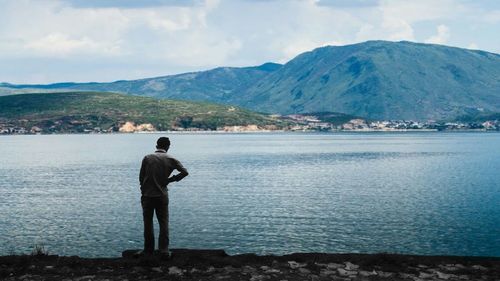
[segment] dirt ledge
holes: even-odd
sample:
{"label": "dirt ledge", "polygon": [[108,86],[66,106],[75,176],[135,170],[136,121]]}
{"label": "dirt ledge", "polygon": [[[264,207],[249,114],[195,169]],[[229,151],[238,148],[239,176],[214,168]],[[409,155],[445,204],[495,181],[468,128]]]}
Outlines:
{"label": "dirt ledge", "polygon": [[73,280],[77,281],[92,280],[247,280],[253,281],[274,280],[309,280],[313,281],[328,280],[405,280],[419,281],[424,280],[500,280],[500,257],[423,256],[390,254],[337,254],[315,253],[298,253],[282,256],[246,254],[229,256],[222,250],[203,250],[173,249],[171,259],[166,259],[159,256],[150,256],[134,257],[135,250],[123,251],[123,258],[82,258],[75,256],[69,257],[53,255],[30,255],[4,256],[0,257],[0,280]]}

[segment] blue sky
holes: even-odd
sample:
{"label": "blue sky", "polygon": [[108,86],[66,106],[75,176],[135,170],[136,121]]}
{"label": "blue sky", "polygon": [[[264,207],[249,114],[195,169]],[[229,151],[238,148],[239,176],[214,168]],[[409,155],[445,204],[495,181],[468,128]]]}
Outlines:
{"label": "blue sky", "polygon": [[219,66],[242,66],[257,65],[270,61],[284,63],[302,52],[326,45],[343,45],[377,39],[396,41],[405,40],[441,44],[500,53],[500,1],[491,0],[296,0],[71,0],[0,0],[0,82],[23,83],[46,83],[68,81],[108,81],[159,76],[208,69]]}

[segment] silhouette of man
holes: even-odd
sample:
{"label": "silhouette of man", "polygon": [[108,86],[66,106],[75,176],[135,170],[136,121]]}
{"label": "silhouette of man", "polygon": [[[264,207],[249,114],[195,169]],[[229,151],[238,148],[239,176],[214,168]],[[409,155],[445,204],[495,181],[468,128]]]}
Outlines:
{"label": "silhouette of man", "polygon": [[[169,255],[168,210],[168,192],[167,185],[172,182],[176,182],[181,180],[188,175],[187,171],[178,160],[168,155],[167,152],[170,146],[170,140],[166,137],[161,137],[157,140],[156,151],[144,157],[142,163],[139,177],[141,188],[141,203],[143,211],[144,231],[144,254],[152,254],[155,248],[153,218],[153,213],[155,212],[160,227],[158,242],[159,251],[163,255]],[[170,176],[175,169],[181,172],[174,176]]]}

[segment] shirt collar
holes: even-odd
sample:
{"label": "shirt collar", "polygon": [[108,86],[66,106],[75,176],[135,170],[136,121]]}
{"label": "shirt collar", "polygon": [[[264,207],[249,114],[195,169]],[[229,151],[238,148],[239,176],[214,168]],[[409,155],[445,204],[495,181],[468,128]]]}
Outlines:
{"label": "shirt collar", "polygon": [[158,149],[154,152],[159,153],[166,153],[166,150],[162,149]]}

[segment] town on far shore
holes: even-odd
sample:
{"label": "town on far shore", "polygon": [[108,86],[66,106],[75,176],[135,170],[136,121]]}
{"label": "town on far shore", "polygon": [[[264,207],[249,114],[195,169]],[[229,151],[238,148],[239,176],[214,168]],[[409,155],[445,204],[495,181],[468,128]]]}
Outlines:
{"label": "town on far shore", "polygon": [[[500,131],[500,120],[491,120],[472,122],[455,121],[451,122],[429,120],[425,121],[401,120],[381,120],[375,121],[358,118],[351,119],[340,122],[337,120],[330,122],[323,120],[319,116],[308,114],[292,114],[290,115],[271,115],[271,118],[282,121],[283,126],[269,125],[253,125],[255,124],[232,126],[221,126],[214,129],[208,129],[193,127],[182,127],[174,126],[168,131],[187,132],[274,132],[280,131],[303,132],[328,132],[347,131],[358,132],[379,131],[383,132],[398,131]],[[23,126],[18,124],[29,124],[29,120],[18,120],[14,123],[7,120],[0,120],[0,135],[25,134],[52,134],[75,133],[87,134],[112,133],[129,133],[152,132],[158,131],[153,124],[148,123],[136,124],[131,121],[122,121],[107,127],[108,128],[97,127],[91,121],[77,120],[55,121],[46,126],[34,125],[36,126]]]}

